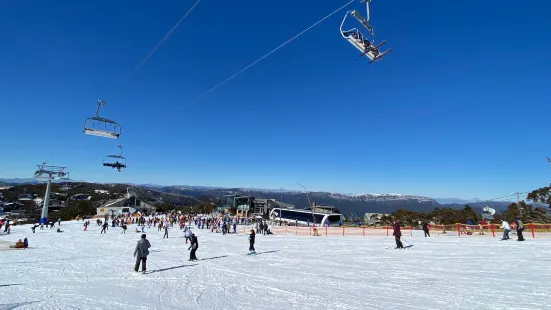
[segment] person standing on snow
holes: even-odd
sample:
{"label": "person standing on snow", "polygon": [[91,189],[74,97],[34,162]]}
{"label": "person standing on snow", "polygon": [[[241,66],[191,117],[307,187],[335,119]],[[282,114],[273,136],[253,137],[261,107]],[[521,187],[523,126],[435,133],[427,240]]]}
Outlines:
{"label": "person standing on snow", "polygon": [[149,253],[148,249],[151,247],[150,243],[146,238],[146,234],[142,234],[140,239],[137,243],[134,253],[134,257],[137,258],[134,270],[136,272],[138,272],[141,262],[142,268],[142,272],[145,273],[146,269],[146,265],[147,257]]}
{"label": "person standing on snow", "polygon": [[429,226],[428,222],[424,222],[422,228],[422,229],[424,232],[425,237],[430,237]]}
{"label": "person standing on snow", "polygon": [[187,244],[189,239],[191,242],[191,237],[192,233],[191,229],[188,227],[187,227],[184,232],[185,234],[185,243]]}
{"label": "person standing on snow", "polygon": [[165,223],[164,228],[164,233],[163,240],[165,237],[168,238],[168,232],[169,224],[167,223]]}
{"label": "person standing on snow", "polygon": [[524,236],[523,238],[523,233],[524,227],[523,222],[517,217],[515,220],[515,222],[517,230],[517,241],[525,241]]}
{"label": "person standing on snow", "polygon": [[100,232],[100,234],[105,233],[106,233],[106,228],[107,230],[108,226],[107,220],[102,226],[102,228]]}
{"label": "person standing on snow", "polygon": [[251,234],[249,236],[250,247],[249,248],[250,254],[256,254],[254,245],[255,243],[255,231],[251,229]]}
{"label": "person standing on snow", "polygon": [[192,251],[190,253],[190,257],[189,261],[197,261],[196,252],[198,248],[198,240],[196,236],[192,233],[190,238],[191,240],[191,246],[187,249]]}
{"label": "person standing on snow", "polygon": [[396,245],[397,246],[396,249],[403,249],[404,247],[400,239],[402,234],[401,233],[399,220],[395,220],[393,226],[393,236],[395,237]]}
{"label": "person standing on snow", "polygon": [[502,220],[502,225],[499,227],[504,229],[504,232],[502,240],[506,240],[510,239],[508,233],[509,235],[510,230],[510,226],[508,222],[503,219]]}

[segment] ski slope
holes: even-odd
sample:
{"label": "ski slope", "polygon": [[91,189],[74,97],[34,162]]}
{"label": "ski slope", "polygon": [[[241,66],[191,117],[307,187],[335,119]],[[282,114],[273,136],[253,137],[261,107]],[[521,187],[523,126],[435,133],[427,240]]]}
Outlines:
{"label": "ski slope", "polygon": [[[32,233],[29,225],[12,227],[12,235],[0,235],[0,309],[218,309],[494,309],[551,309],[551,239],[528,239],[524,242],[502,241],[497,238],[469,236],[460,238],[451,236],[434,238],[405,237],[416,246],[405,250],[394,250],[394,239],[385,237],[326,237],[258,235],[256,244],[257,256],[248,256],[248,238],[243,234],[223,236],[206,230],[193,229],[199,239],[198,262],[188,262],[189,254],[182,233],[176,226],[170,229],[168,239],[162,239],[163,233],[151,228],[145,230],[152,245],[148,259],[148,274],[134,273],[133,251],[141,233],[134,233],[136,225],[130,225],[126,234],[121,234],[122,229],[110,227],[107,234],[100,236],[100,227],[92,222],[88,231],[82,231],[82,222],[66,222],[61,224],[65,232],[56,234],[55,228]],[[6,250],[6,241],[14,242],[28,236],[30,248],[23,250]]]}

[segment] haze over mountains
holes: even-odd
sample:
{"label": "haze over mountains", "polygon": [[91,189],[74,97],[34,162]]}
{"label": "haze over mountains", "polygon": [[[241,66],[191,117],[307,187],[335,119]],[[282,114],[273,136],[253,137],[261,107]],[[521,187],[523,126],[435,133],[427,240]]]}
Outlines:
{"label": "haze over mountains", "polygon": [[[309,192],[307,196],[304,191],[294,190],[229,188],[202,186],[167,186],[152,184],[134,184],[137,186],[154,189],[162,192],[193,197],[211,197],[220,198],[227,194],[251,195],[257,198],[271,198],[295,205],[299,208],[307,208],[312,201],[320,205],[335,206],[344,214],[361,214],[369,212],[376,213],[390,213],[402,209],[424,212],[429,212],[437,208],[462,208],[467,204],[476,209],[481,209],[485,204],[500,211],[506,209],[509,202],[470,202],[466,200],[454,198],[434,198],[412,195],[390,194],[347,194],[324,192]],[[34,179],[17,179],[0,179],[0,184],[17,185],[39,183]]]}

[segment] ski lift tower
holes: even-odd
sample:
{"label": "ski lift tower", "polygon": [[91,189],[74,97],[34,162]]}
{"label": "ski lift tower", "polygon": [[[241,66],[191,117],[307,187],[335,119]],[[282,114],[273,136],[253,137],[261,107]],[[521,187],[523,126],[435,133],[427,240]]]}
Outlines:
{"label": "ski lift tower", "polygon": [[316,223],[314,213],[314,205],[311,203],[308,192],[306,188],[306,187],[299,183],[298,184],[299,186],[303,188],[305,192],[309,203],[311,208],[312,213],[313,225],[317,224]]}
{"label": "ski lift tower", "polygon": [[64,170],[67,167],[63,167],[47,165],[44,161],[41,165],[37,165],[38,169],[35,173],[35,179],[40,180],[46,180],[47,182],[46,191],[43,204],[43,207],[40,220],[40,224],[48,223],[48,211],[50,191],[51,183],[56,177],[61,178],[65,178],[67,174]]}

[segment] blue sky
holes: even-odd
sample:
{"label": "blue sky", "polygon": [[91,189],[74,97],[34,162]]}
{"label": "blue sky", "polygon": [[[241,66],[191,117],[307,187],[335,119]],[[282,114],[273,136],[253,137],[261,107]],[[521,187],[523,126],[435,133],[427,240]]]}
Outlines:
{"label": "blue sky", "polygon": [[[480,1],[476,2],[373,0],[371,22],[379,39],[386,39],[394,51],[382,61],[370,66],[337,31],[345,11],[340,12],[223,86],[190,105],[190,101],[342,5],[347,1],[284,0],[270,3],[248,0],[233,2],[203,0],[157,52],[113,98],[107,98],[196,0],[176,1],[6,1],[0,2],[0,107],[0,130],[3,134],[0,156],[0,177],[31,177],[38,163],[51,158],[50,163],[68,166],[74,179],[96,181],[230,186],[298,189],[297,181],[310,189],[352,193],[405,193],[436,197],[493,198],[550,184],[551,168],[544,159],[551,154],[548,143],[551,88],[550,1]],[[101,114],[119,122],[124,130],[120,141],[83,135],[82,120],[94,114],[96,99],[109,100]],[[117,152],[116,145],[122,142],[129,167],[123,174],[101,166],[102,156]],[[349,8],[363,9],[358,1]]]}

